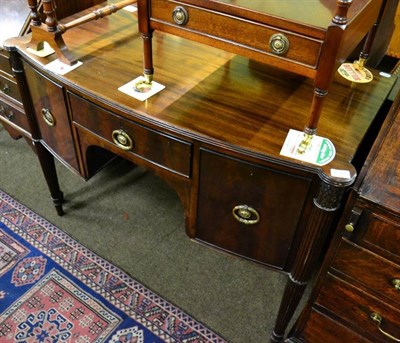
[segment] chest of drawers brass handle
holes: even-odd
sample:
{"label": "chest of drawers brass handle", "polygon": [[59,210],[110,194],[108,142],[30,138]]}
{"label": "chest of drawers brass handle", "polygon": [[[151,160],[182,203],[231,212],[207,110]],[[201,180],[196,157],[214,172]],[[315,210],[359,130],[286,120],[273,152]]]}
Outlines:
{"label": "chest of drawers brass handle", "polygon": [[377,323],[377,328],[378,326],[379,331],[387,337],[396,342],[400,342],[400,338],[395,337],[382,329],[381,326],[383,320],[382,316],[378,313],[375,312],[371,314],[370,317],[373,321]]}
{"label": "chest of drawers brass handle", "polygon": [[10,86],[6,83],[5,83],[2,89],[5,94],[9,94],[10,92]]}
{"label": "chest of drawers brass handle", "polygon": [[258,212],[253,208],[249,206],[245,205],[238,205],[233,208],[232,213],[235,219],[241,223],[248,225],[252,225],[257,224],[260,220],[260,216]]}
{"label": "chest of drawers brass handle", "polygon": [[42,108],[41,112],[42,114],[43,119],[47,125],[51,127],[55,126],[56,122],[56,121],[50,110],[46,108]]}
{"label": "chest of drawers brass handle", "polygon": [[118,130],[114,130],[112,133],[112,138],[115,144],[120,148],[124,150],[131,150],[133,146],[133,141],[129,134],[124,131],[125,130],[120,129]]}
{"label": "chest of drawers brass handle", "polygon": [[398,291],[400,291],[400,279],[396,278],[392,280],[392,284],[394,288]]}

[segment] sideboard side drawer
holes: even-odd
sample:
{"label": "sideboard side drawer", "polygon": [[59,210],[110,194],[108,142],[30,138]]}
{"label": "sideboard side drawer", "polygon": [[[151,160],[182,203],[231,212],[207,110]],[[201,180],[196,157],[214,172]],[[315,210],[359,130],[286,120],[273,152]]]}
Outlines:
{"label": "sideboard side drawer", "polygon": [[[135,156],[162,167],[173,172],[189,178],[191,173],[191,155],[192,147],[191,143],[178,139],[174,137],[151,129],[135,123],[103,109],[98,106],[83,99],[75,94],[69,93],[69,96],[72,112],[74,122],[122,150],[128,156]],[[123,131],[123,134],[129,136],[131,147],[125,149],[114,140],[115,136],[119,130]]]}
{"label": "sideboard side drawer", "polygon": [[202,241],[225,250],[279,269],[284,269],[287,258],[311,184],[311,179],[301,176],[294,175],[237,159],[208,150],[202,149],[200,159],[200,169],[199,192],[196,238]]}
{"label": "sideboard side drawer", "polygon": [[79,173],[79,166],[69,117],[64,96],[64,91],[62,87],[34,70],[26,63],[24,67],[31,96],[35,111],[36,121],[39,127],[41,138],[44,142],[62,161]]}
{"label": "sideboard side drawer", "polygon": [[[283,31],[278,28],[260,23],[252,22],[248,20],[241,18],[216,12],[210,10],[189,5],[177,1],[151,0],[151,20],[172,28],[201,35],[208,38],[228,42],[262,54],[297,62],[312,68],[316,68],[322,44],[322,42],[317,40],[288,31]],[[288,39],[289,45],[287,53],[279,54],[274,53],[269,44],[270,38],[275,34],[282,34]],[[188,16],[188,20],[186,24],[182,25],[177,24],[173,19],[173,11],[178,6],[183,7],[187,12]],[[207,25],[203,24],[207,21]]]}

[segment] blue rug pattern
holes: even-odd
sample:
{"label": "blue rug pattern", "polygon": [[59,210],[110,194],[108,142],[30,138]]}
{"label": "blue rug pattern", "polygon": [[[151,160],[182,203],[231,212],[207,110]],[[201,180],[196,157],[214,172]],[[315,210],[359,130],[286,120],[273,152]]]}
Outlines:
{"label": "blue rug pattern", "polygon": [[49,343],[64,342],[85,343],[100,342],[127,343],[149,343],[170,342],[193,343],[225,343],[222,338],[182,311],[142,285],[118,268],[84,247],[62,231],[0,190],[0,342],[38,342]]}

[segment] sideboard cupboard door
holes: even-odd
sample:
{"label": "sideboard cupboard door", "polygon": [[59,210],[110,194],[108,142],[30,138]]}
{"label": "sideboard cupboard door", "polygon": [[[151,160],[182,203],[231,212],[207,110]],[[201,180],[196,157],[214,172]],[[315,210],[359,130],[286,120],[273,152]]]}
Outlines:
{"label": "sideboard cupboard door", "polygon": [[25,62],[24,67],[31,97],[35,111],[36,121],[40,131],[41,138],[44,143],[62,162],[76,171],[79,172],[78,162],[74,145],[70,121],[67,110],[63,88],[34,70]]}
{"label": "sideboard cupboard door", "polygon": [[201,150],[198,210],[196,236],[199,240],[278,269],[284,269],[288,255],[311,182],[311,179],[282,172],[225,156],[206,150]]}

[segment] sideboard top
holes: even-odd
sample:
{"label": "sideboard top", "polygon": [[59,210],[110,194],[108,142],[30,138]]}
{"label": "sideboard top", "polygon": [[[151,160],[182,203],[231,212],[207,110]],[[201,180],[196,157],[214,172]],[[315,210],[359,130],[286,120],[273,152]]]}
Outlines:
{"label": "sideboard top", "polygon": [[[137,29],[137,16],[122,10],[111,16],[79,26],[66,32],[63,37],[70,51],[84,64],[64,76],[56,75],[46,70],[45,65],[56,57],[41,58],[31,55],[26,49],[27,37],[7,41],[10,46],[15,45],[23,56],[39,70],[76,93],[127,118],[132,118],[144,124],[203,142],[239,150],[260,158],[280,159],[286,163],[300,163],[279,155],[289,129],[303,131],[309,111],[313,94],[313,80],[287,72],[208,46],[175,36],[156,31],[153,43],[155,75],[154,80],[165,86],[164,90],[143,102],[135,99],[117,89],[142,74],[143,41]],[[341,78],[334,82],[326,99],[319,127],[318,135],[331,139],[336,148],[335,168],[348,166],[379,109],[395,82],[391,78],[387,79],[376,74],[373,83],[354,86]]]}

